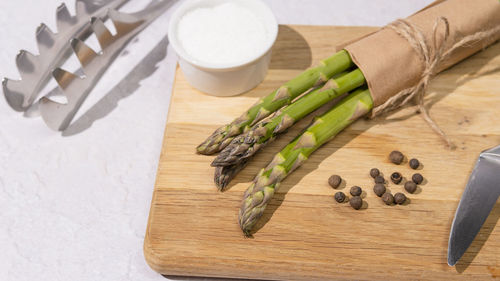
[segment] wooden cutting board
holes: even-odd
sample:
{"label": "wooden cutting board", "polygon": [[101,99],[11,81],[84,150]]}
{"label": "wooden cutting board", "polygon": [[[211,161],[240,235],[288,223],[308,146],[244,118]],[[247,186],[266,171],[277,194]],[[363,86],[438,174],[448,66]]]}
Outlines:
{"label": "wooden cutting board", "polygon": [[[213,156],[195,155],[195,147],[218,127],[231,121],[258,99],[310,66],[333,53],[336,45],[375,30],[371,27],[281,26],[268,75],[263,83],[249,93],[236,97],[213,97],[200,93],[188,85],[181,71],[177,70],[144,246],[145,257],[150,266],[161,274],[283,280],[324,280],[341,279],[400,280],[419,279],[480,280],[500,277],[500,226],[496,226],[500,215],[500,201],[494,208],[478,236],[455,268],[447,265],[447,248],[450,226],[469,174],[480,151],[500,144],[500,43],[493,46],[439,75],[432,83],[426,100],[432,116],[458,147],[453,151],[446,149],[441,141],[412,109],[404,109],[383,119],[358,121],[312,155],[308,161],[285,180],[257,226],[258,230],[251,238],[245,238],[238,227],[237,217],[242,195],[257,172],[310,121],[305,120],[256,156],[248,167],[240,173],[226,192],[217,192],[213,183],[214,168],[210,167]],[[414,173],[407,164],[399,166],[389,163],[386,156],[394,149],[402,151],[406,156],[419,158],[424,166],[421,172],[426,180],[417,193],[408,195],[410,203],[406,205],[387,206],[372,192],[373,182],[368,173],[371,167],[377,167],[387,176],[398,170],[408,179]],[[337,204],[333,198],[334,190],[327,185],[327,178],[333,174],[340,174],[346,180],[343,190],[347,194],[350,186],[359,185],[364,189],[366,208],[356,211],[347,204]],[[389,184],[388,189],[395,193],[403,190],[402,185]]]}

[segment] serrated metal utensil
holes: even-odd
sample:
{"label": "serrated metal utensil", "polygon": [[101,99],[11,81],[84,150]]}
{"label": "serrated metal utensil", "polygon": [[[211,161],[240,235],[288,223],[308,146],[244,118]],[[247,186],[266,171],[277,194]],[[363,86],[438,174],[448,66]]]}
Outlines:
{"label": "serrated metal utensil", "polygon": [[107,16],[112,22],[116,30],[116,34],[112,35],[101,19],[95,17],[91,19],[91,30],[96,36],[102,51],[97,53],[81,40],[77,38],[71,39],[71,48],[80,62],[84,73],[84,78],[78,75],[59,68],[55,68],[52,73],[63,95],[67,98],[67,103],[63,104],[52,100],[46,97],[42,97],[39,107],[41,115],[46,124],[52,129],[61,131],[67,128],[73,118],[85,99],[110,65],[130,40],[141,31],[176,1],[171,0],[154,0],[144,10],[131,14],[125,14],[113,9],[108,10]]}
{"label": "serrated metal utensil", "polygon": [[43,22],[36,30],[36,39],[38,47],[39,55],[35,55],[25,50],[21,50],[16,57],[16,62],[21,78],[20,80],[15,80],[4,78],[2,84],[4,94],[8,104],[16,111],[26,111],[36,100],[40,92],[51,78],[53,69],[62,65],[72,52],[69,42],[72,38],[77,38],[84,39],[90,35],[90,23],[89,19],[93,17],[101,17],[105,16],[108,9],[116,9],[129,0],[76,0],[75,5],[76,14],[71,16],[65,4],[61,4],[57,9],[56,16],[57,33],[52,32]]}

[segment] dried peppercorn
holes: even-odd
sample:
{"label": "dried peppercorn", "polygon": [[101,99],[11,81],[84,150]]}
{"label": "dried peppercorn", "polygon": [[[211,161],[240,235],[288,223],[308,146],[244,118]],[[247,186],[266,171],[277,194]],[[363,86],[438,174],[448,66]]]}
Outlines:
{"label": "dried peppercorn", "polygon": [[389,156],[390,161],[393,163],[398,165],[402,163],[404,159],[404,155],[399,151],[392,151]]}
{"label": "dried peppercorn", "polygon": [[373,178],[375,178],[380,175],[380,173],[379,169],[376,168],[372,168],[370,171],[370,176]]}
{"label": "dried peppercorn", "polygon": [[362,198],[359,196],[353,196],[349,201],[350,204],[353,209],[359,210],[362,206]]}
{"label": "dried peppercorn", "polygon": [[423,176],[419,173],[415,173],[412,177],[412,181],[417,184],[421,184],[423,181]]}
{"label": "dried peppercorn", "polygon": [[335,188],[339,187],[342,181],[342,178],[340,176],[336,175],[332,175],[328,180],[329,185],[333,188]]}
{"label": "dried peppercorn", "polygon": [[380,175],[376,177],[375,178],[375,183],[379,183],[381,184],[385,183],[385,179],[381,176]]}
{"label": "dried peppercorn", "polygon": [[410,193],[414,193],[416,191],[417,187],[416,183],[415,183],[412,181],[407,181],[404,186],[405,190]]}
{"label": "dried peppercorn", "polygon": [[391,174],[391,181],[396,184],[399,184],[401,181],[403,177],[402,177],[401,173],[397,172],[395,172]]}
{"label": "dried peppercorn", "polygon": [[337,202],[340,203],[344,202],[346,198],[345,194],[342,192],[338,192],[336,193],[335,193],[334,197]]}
{"label": "dried peppercorn", "polygon": [[392,194],[388,192],[387,192],[383,194],[382,197],[383,202],[387,205],[391,205],[394,201],[394,198]]}
{"label": "dried peppercorn", "polygon": [[351,186],[350,193],[353,196],[360,196],[362,192],[362,191],[361,187],[357,186],[353,186],[352,188]]}
{"label": "dried peppercorn", "polygon": [[374,185],[373,190],[375,194],[379,197],[380,197],[386,192],[386,188],[384,184],[383,184],[378,183]]}
{"label": "dried peppercorn", "polygon": [[394,195],[394,201],[396,204],[400,204],[400,205],[404,203],[406,200],[406,196],[402,193],[399,192]]}
{"label": "dried peppercorn", "polygon": [[420,163],[418,159],[412,158],[409,162],[409,166],[413,169],[418,169],[418,168],[420,165]]}

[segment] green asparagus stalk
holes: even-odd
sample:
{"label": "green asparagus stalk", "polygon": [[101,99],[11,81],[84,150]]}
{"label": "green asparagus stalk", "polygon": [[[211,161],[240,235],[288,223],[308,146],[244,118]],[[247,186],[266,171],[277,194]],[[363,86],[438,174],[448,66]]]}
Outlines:
{"label": "green asparagus stalk", "polygon": [[325,82],[334,75],[342,72],[353,66],[352,61],[347,51],[343,50],[330,57],[321,61],[319,66],[307,70],[291,80],[267,96],[261,99],[242,115],[229,124],[221,127],[217,130],[201,144],[197,148],[197,153],[210,155],[220,151],[228,145],[232,140],[236,136],[247,130],[255,124],[277,110],[286,105],[291,103],[297,97],[312,87],[320,85]]}
{"label": "green asparagus stalk", "polygon": [[370,93],[368,89],[359,89],[352,94],[346,97],[343,101],[321,116],[316,118],[312,124],[300,135],[285,147],[280,153],[276,154],[274,158],[268,166],[260,171],[249,188],[245,192],[239,214],[239,223],[243,232],[248,235],[255,224],[262,215],[267,205],[278,188],[281,181],[288,175],[302,164],[316,150],[335,136],[341,131],[353,122],[370,111],[373,106],[373,102]]}
{"label": "green asparagus stalk", "polygon": [[274,140],[276,136],[284,132],[294,124],[312,112],[334,99],[365,84],[365,78],[360,70],[358,69],[331,79],[320,89],[314,90],[277,113],[275,116],[268,120],[263,121],[253,127],[248,131],[236,137],[215,159],[212,163],[212,166],[232,166],[251,157],[264,146]]}

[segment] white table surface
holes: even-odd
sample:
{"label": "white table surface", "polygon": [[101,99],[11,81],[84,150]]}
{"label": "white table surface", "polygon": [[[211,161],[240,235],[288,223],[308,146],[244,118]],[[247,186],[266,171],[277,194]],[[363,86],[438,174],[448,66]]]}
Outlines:
{"label": "white table surface", "polygon": [[[137,41],[130,44],[102,79],[90,96],[66,134],[50,131],[39,118],[27,118],[14,111],[0,97],[0,280],[167,280],[148,267],[144,259],[142,247],[168,108],[176,61],[176,57],[165,38],[170,14],[174,6],[140,35]],[[432,0],[267,0],[281,24],[350,25],[383,25],[399,17],[404,17],[427,5]],[[55,10],[62,0],[0,0],[0,77],[19,78],[14,59],[20,48],[37,53],[34,32],[39,23],[44,22],[55,31]],[[131,11],[146,4],[145,0],[132,0],[125,9]],[[65,0],[71,11],[74,12],[74,0]]]}

